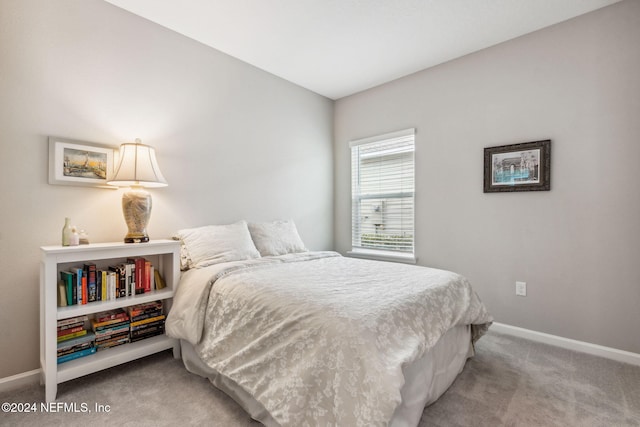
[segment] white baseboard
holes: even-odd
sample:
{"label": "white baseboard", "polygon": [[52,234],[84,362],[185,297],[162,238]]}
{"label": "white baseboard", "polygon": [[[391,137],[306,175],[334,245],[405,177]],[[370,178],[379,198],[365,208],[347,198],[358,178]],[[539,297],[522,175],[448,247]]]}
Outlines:
{"label": "white baseboard", "polygon": [[603,346],[544,333],[500,323],[494,322],[490,329],[497,332],[515,336],[559,347],[602,357],[638,366],[640,366],[640,354]]}
{"label": "white baseboard", "polygon": [[26,385],[31,385],[39,383],[41,371],[40,369],[30,371],[8,377],[0,379],[0,393],[10,391]]}

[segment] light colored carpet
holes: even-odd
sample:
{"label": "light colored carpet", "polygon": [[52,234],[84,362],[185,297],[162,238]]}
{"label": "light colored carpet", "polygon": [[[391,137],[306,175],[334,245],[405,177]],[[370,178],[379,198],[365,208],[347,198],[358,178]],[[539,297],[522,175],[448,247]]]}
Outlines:
{"label": "light colored carpet", "polygon": [[[425,409],[419,427],[436,426],[577,426],[640,426],[640,367],[615,362],[601,358],[491,332],[478,342],[476,356],[468,361],[462,373],[447,392],[435,403]],[[172,358],[171,352],[165,352],[59,385],[57,401],[77,405],[86,404],[91,413],[44,413],[39,410],[44,397],[44,388],[36,385],[0,394],[0,402],[36,403],[39,411],[32,413],[13,414],[0,412],[0,425],[5,426],[237,426],[260,427],[234,401],[212,387],[208,381],[186,371],[181,362]],[[110,405],[110,413],[95,413],[95,404]]]}

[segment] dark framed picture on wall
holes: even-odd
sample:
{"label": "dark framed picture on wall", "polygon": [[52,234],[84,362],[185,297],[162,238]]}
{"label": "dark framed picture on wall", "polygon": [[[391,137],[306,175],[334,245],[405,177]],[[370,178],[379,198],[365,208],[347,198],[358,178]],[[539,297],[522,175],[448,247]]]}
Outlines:
{"label": "dark framed picture on wall", "polygon": [[484,192],[544,191],[550,191],[551,140],[545,140],[532,142],[490,147],[484,148]]}

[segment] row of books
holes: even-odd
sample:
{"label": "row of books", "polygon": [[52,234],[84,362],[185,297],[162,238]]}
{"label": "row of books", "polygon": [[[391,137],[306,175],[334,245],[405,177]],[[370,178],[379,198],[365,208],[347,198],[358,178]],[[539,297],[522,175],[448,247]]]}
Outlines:
{"label": "row of books", "polygon": [[147,259],[140,257],[128,258],[125,262],[103,269],[97,269],[96,264],[91,262],[86,263],[81,267],[76,267],[60,272],[60,279],[58,283],[58,306],[68,306],[99,301],[103,301],[145,293],[164,288],[166,285],[159,271]]}
{"label": "row of books", "polygon": [[95,353],[96,349],[93,344],[94,337],[92,332],[88,330],[87,326],[88,316],[85,315],[57,321],[57,363],[59,364]]}
{"label": "row of books", "polygon": [[144,339],[163,334],[164,330],[165,317],[162,300],[96,313],[94,317],[90,319],[86,315],[58,321],[58,331],[57,360],[58,364],[62,363],[127,343],[139,341]]}

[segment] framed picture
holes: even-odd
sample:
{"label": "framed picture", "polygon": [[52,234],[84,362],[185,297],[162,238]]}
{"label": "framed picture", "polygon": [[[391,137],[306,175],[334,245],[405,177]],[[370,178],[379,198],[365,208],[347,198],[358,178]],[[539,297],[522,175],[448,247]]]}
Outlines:
{"label": "framed picture", "polygon": [[117,187],[108,185],[107,181],[112,178],[114,166],[114,149],[107,146],[86,142],[53,137],[49,137],[49,184],[63,185],[89,186],[114,189]]}
{"label": "framed picture", "polygon": [[484,192],[543,191],[550,191],[551,144],[550,140],[538,141],[484,148]]}

